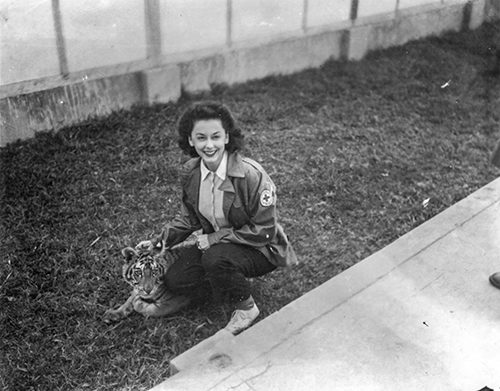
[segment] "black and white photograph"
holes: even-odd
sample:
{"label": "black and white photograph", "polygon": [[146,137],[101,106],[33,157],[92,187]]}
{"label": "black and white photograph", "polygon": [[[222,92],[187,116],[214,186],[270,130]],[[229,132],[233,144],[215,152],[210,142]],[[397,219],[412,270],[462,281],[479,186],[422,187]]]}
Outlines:
{"label": "black and white photograph", "polygon": [[500,0],[0,0],[0,390],[10,391],[500,391]]}

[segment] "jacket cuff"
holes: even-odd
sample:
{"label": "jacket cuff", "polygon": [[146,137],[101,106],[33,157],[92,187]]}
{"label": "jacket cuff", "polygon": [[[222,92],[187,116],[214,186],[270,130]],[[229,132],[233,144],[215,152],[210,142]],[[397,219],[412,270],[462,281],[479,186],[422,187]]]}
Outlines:
{"label": "jacket cuff", "polygon": [[207,237],[208,241],[210,245],[211,246],[220,242],[221,239],[226,236],[230,234],[230,229],[228,228],[223,228],[218,231],[208,234]]}

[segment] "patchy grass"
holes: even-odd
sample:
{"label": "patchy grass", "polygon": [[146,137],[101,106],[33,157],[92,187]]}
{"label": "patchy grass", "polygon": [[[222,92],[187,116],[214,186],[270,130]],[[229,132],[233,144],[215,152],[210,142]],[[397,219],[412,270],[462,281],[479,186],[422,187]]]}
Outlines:
{"label": "patchy grass", "polygon": [[[234,112],[246,134],[252,157],[262,162],[278,186],[281,220],[292,239],[302,264],[290,270],[280,270],[253,282],[255,295],[264,317],[374,252],[494,179],[498,174],[487,160],[500,133],[500,79],[482,73],[492,65],[493,30],[499,25],[487,25],[476,31],[423,40],[369,55],[365,60],[356,63],[332,61],[319,68],[291,76],[273,77],[230,88],[219,86],[207,97],[225,102]],[[164,319],[146,319],[136,314],[117,324],[108,326],[100,320],[106,309],[125,300],[130,290],[120,278],[120,249],[152,235],[178,211],[179,202],[176,170],[182,158],[176,145],[175,120],[189,98],[175,104],[140,107],[11,145],[1,150],[1,192],[0,337],[0,388],[7,390],[69,390],[148,389],[168,376],[169,360],[220,329],[228,319],[229,308],[211,302]]]}

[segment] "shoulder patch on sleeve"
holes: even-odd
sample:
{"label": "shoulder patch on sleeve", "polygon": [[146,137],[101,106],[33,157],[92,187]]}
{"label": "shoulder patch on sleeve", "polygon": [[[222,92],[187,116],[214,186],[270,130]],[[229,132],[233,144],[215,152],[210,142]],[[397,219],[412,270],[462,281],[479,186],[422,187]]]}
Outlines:
{"label": "shoulder patch on sleeve", "polygon": [[264,190],[261,192],[260,197],[260,203],[263,207],[267,207],[272,205],[276,203],[276,193],[275,188],[272,182],[267,182],[264,187]]}
{"label": "shoulder patch on sleeve", "polygon": [[269,190],[264,190],[261,194],[260,198],[260,202],[262,206],[266,207],[270,206],[274,203],[274,199],[271,191]]}

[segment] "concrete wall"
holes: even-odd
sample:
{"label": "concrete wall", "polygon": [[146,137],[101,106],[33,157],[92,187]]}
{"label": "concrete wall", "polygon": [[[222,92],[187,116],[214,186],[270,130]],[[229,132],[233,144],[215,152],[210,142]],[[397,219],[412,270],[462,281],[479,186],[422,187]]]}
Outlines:
{"label": "concrete wall", "polygon": [[15,140],[31,137],[38,131],[57,129],[136,104],[174,101],[180,97],[181,91],[196,92],[209,89],[212,84],[224,83],[233,84],[274,74],[286,74],[321,65],[330,58],[361,59],[369,50],[403,44],[409,40],[462,28],[465,14],[470,28],[476,28],[486,19],[500,17],[500,0],[197,0],[0,0],[0,147]]}

